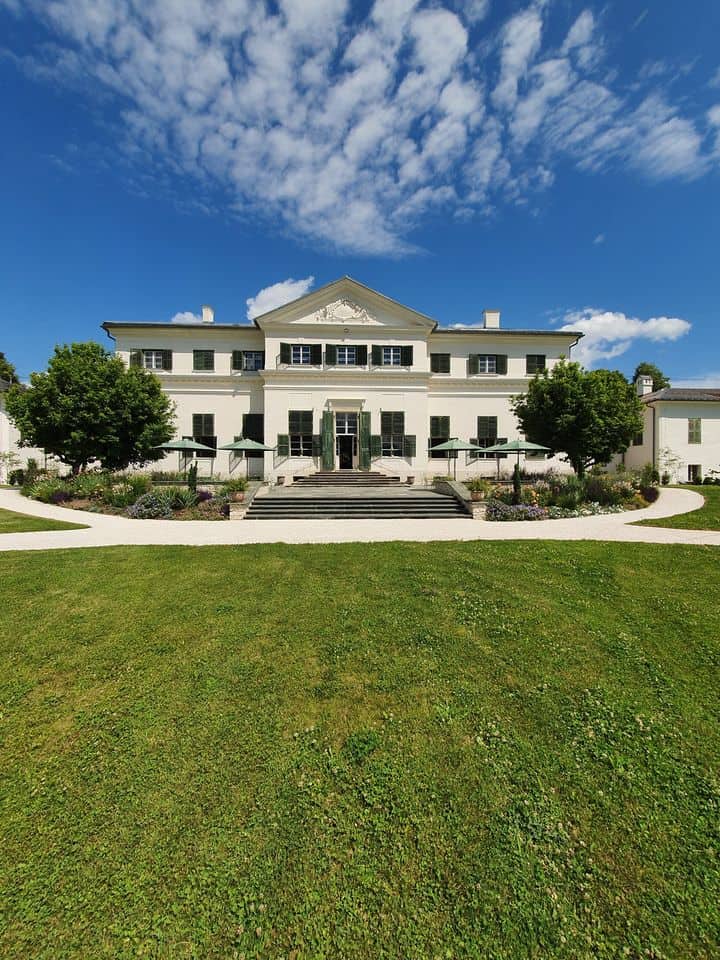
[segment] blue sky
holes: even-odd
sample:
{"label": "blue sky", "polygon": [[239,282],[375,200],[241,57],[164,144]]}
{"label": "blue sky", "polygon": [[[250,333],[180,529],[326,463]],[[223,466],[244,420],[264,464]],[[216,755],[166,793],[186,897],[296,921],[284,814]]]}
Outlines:
{"label": "blue sky", "polygon": [[500,308],[504,327],[579,327],[586,331],[584,362],[630,372],[641,358],[655,361],[677,382],[720,383],[717,327],[720,235],[720,7],[716,0],[590,3],[495,0],[379,0],[357,4],[336,0],[0,0],[0,96],[5,124],[0,167],[0,286],[3,296],[0,347],[24,375],[43,368],[55,342],[105,337],[98,327],[103,320],[166,320],[210,302],[220,322],[245,322],[252,312],[347,273],[446,324],[477,324],[484,308]]}

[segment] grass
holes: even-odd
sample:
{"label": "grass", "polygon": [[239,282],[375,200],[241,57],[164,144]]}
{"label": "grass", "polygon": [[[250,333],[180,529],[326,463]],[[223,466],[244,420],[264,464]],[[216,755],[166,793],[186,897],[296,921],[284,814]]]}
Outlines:
{"label": "grass", "polygon": [[0,808],[0,954],[5,958],[292,958],[296,960],[428,958],[711,958],[720,940],[719,732],[720,596],[713,548],[626,544],[507,543],[125,548],[0,555],[2,590]]}
{"label": "grass", "polygon": [[700,508],[694,511],[662,519],[637,521],[637,525],[683,529],[720,530],[720,486],[703,485],[693,486],[684,485],[681,489],[691,489],[705,497],[705,504]]}
{"label": "grass", "polygon": [[80,529],[85,529],[86,525],[31,516],[0,508],[0,534],[7,533],[29,532],[55,530]]}

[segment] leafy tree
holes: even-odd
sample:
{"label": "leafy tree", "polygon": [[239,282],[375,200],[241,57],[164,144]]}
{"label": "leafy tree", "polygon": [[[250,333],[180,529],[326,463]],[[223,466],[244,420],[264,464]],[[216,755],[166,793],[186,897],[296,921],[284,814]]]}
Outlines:
{"label": "leafy tree", "polygon": [[633,375],[632,379],[634,383],[640,375],[651,377],[653,382],[653,391],[657,391],[671,386],[671,382],[667,376],[654,364],[649,362],[640,362],[637,366]]}
{"label": "leafy tree", "polygon": [[158,459],[164,454],[154,448],[173,437],[174,408],[154,374],[142,368],[126,368],[124,363],[97,343],[89,342],[56,347],[46,373],[32,373],[30,387],[12,386],[7,395],[7,412],[21,433],[21,445],[44,448],[77,473],[98,460],[104,469],[116,470]]}
{"label": "leafy tree", "polygon": [[624,452],[642,427],[642,406],[633,386],[617,371],[600,370],[586,371],[576,362],[561,361],[550,370],[539,373],[530,381],[527,393],[512,398],[512,407],[528,440],[549,447],[553,453],[564,453],[579,478],[591,464],[607,464],[614,454]]}
{"label": "leafy tree", "polygon": [[0,351],[0,379],[13,384],[20,383],[14,366],[11,362],[7,360],[4,353]]}

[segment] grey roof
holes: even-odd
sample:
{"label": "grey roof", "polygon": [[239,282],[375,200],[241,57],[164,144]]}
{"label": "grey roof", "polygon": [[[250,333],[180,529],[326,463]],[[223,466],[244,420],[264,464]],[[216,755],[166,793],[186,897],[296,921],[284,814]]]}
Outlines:
{"label": "grey roof", "polygon": [[432,334],[477,335],[489,336],[496,335],[514,335],[571,338],[582,338],[585,334],[580,331],[565,330],[527,329],[508,328],[498,327],[493,328],[477,327],[451,328],[437,327]]}
{"label": "grey roof", "polygon": [[674,388],[670,387],[659,390],[641,397],[642,402],[667,401],[693,401],[720,402],[720,388]]}
{"label": "grey roof", "polygon": [[191,323],[174,323],[170,321],[163,322],[153,321],[105,321],[100,326],[109,333],[110,329],[140,327],[144,328],[183,329],[199,329],[206,330],[218,329],[251,330],[257,332],[257,328],[254,324],[212,323],[197,322]]}

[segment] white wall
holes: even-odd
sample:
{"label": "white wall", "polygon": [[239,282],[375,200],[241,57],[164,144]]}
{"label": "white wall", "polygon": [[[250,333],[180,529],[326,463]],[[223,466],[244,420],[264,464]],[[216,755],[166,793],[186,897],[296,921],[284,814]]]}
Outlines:
{"label": "white wall", "polygon": [[39,467],[50,466],[63,468],[53,457],[46,457],[43,450],[36,448],[19,447],[20,434],[10,420],[5,408],[4,396],[0,393],[0,453],[12,452],[15,456],[17,462],[9,467],[4,461],[0,461],[0,483],[7,483],[10,470],[20,467],[26,467],[29,459],[35,459]]}
{"label": "white wall", "polygon": [[[720,470],[720,402],[665,402],[657,402],[658,429],[657,434],[657,448],[659,460],[662,460],[664,451],[668,450],[681,461],[675,466],[673,479],[685,483],[688,477],[687,468],[689,464],[700,464],[703,477],[707,476],[711,470]],[[701,418],[702,443],[698,444],[688,444],[688,418]]]}

